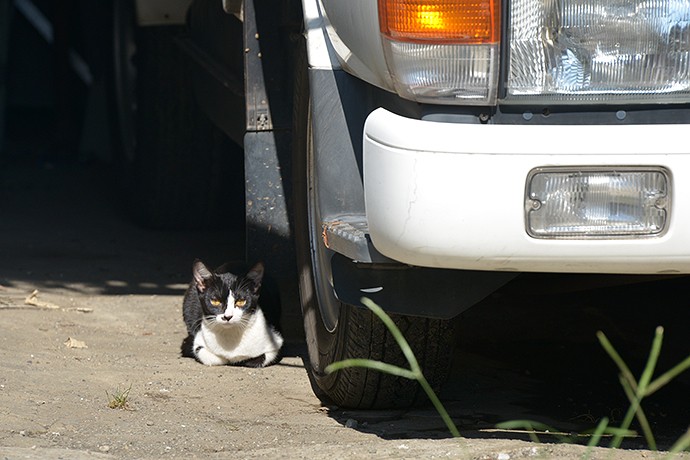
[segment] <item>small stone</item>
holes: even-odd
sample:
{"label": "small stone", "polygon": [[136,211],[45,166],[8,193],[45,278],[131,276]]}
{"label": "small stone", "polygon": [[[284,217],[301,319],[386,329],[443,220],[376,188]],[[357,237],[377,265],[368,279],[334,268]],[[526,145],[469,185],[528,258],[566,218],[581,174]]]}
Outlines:
{"label": "small stone", "polygon": [[345,427],[350,428],[357,428],[358,424],[358,423],[356,420],[352,419],[348,419],[345,424]]}
{"label": "small stone", "polygon": [[101,445],[103,446],[99,446],[99,451],[104,452],[108,452],[110,450],[110,446],[106,445]]}

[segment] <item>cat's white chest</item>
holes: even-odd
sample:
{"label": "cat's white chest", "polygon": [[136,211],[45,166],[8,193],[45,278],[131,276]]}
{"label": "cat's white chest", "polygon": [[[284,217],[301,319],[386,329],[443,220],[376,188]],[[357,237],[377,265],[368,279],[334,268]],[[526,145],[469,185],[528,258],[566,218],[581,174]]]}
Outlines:
{"label": "cat's white chest", "polygon": [[218,326],[213,326],[203,323],[194,340],[194,348],[196,356],[203,363],[209,365],[220,365],[239,362],[265,355],[264,365],[273,362],[282,346],[283,340],[281,336],[268,326],[262,312],[258,310],[252,317],[246,325]]}

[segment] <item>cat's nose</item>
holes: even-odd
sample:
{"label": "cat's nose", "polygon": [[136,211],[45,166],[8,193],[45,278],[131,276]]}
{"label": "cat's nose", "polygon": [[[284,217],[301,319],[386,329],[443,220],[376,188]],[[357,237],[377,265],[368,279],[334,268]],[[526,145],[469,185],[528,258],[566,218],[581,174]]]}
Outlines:
{"label": "cat's nose", "polygon": [[232,315],[223,315],[222,318],[225,321],[230,321],[232,319]]}

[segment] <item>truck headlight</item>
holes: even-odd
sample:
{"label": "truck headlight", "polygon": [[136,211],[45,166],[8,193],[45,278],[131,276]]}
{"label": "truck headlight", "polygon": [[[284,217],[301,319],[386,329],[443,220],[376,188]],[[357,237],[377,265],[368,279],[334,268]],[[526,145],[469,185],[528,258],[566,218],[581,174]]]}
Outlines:
{"label": "truck headlight", "polygon": [[387,65],[397,92],[403,97],[421,102],[454,104],[494,104],[497,95],[500,9],[498,0],[378,0],[379,19]]}
{"label": "truck headlight", "polygon": [[538,168],[530,172],[527,179],[525,207],[526,211],[526,228],[529,235],[536,238],[562,238],[581,239],[586,238],[655,236],[663,233],[669,220],[670,202],[670,175],[663,167],[606,169],[591,167],[577,168]]}
{"label": "truck headlight", "polygon": [[686,0],[664,0],[660,1],[638,0],[627,1],[611,0],[570,0],[550,1],[514,0],[510,2],[509,55],[506,102],[611,103],[690,102],[690,3]]}

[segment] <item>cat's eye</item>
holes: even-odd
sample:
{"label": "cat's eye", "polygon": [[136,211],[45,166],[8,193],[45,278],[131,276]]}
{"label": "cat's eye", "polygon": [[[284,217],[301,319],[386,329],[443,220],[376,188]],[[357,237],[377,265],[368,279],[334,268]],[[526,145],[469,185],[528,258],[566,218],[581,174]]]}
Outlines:
{"label": "cat's eye", "polygon": [[235,306],[240,307],[240,308],[245,306],[246,304],[246,300],[244,299],[243,299],[236,300],[235,305]]}
{"label": "cat's eye", "polygon": [[211,299],[210,302],[212,306],[216,307],[220,305],[221,305],[221,301],[217,299]]}

